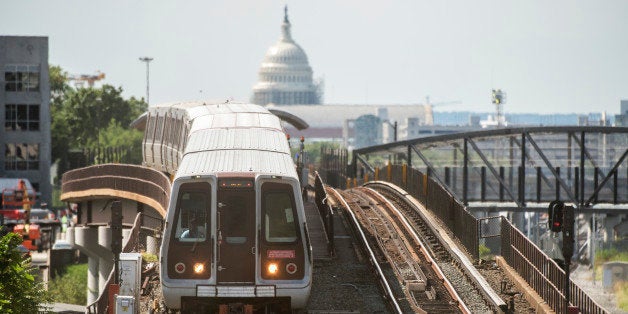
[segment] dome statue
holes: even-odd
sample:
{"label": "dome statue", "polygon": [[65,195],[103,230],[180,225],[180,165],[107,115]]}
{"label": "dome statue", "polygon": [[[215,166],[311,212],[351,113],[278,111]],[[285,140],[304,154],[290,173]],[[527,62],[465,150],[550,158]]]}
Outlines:
{"label": "dome statue", "polygon": [[279,41],[268,49],[262,62],[258,75],[258,82],[253,88],[253,94],[251,101],[256,104],[261,105],[273,104],[278,105],[315,104],[320,104],[320,99],[318,91],[318,86],[313,81],[313,72],[309,64],[307,56],[305,52],[293,39],[291,35],[291,22],[288,20],[287,5],[284,9],[284,19],[282,25],[282,35]]}

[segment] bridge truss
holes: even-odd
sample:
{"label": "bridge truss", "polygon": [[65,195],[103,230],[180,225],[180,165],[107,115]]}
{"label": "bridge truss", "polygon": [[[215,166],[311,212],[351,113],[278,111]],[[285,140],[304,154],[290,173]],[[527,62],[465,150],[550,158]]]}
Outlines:
{"label": "bridge truss", "polygon": [[586,212],[628,212],[628,194],[628,127],[566,126],[562,127],[501,128],[471,132],[449,134],[408,140],[353,150],[352,163],[354,177],[361,178],[365,175],[374,174],[375,168],[390,164],[405,164],[423,171],[436,180],[466,205],[473,207],[491,207],[511,211],[546,211],[548,201],[559,199],[572,204]]}

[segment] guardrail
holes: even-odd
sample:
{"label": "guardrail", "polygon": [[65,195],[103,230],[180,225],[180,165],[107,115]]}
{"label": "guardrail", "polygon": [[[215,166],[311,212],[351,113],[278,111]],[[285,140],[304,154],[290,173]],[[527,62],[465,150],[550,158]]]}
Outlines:
{"label": "guardrail", "polygon": [[[551,259],[540,249],[506,219],[501,216],[501,238],[502,242],[501,247],[501,254],[509,265],[541,296],[556,313],[565,313],[565,292],[566,275],[564,271],[555,261]],[[578,307],[582,313],[607,313],[605,309],[592,300],[586,293],[571,280],[569,281],[570,303]]]}
{"label": "guardrail", "polygon": [[[114,282],[114,278],[115,266],[111,271],[103,291],[100,295],[97,300],[87,306],[86,309],[87,313],[108,313],[109,301],[109,291],[110,285]],[[142,215],[141,213],[138,213],[136,217],[127,242],[121,251],[124,253],[135,252],[139,252],[140,241],[140,236],[139,236],[141,227]],[[136,302],[140,302],[137,299]]]}
{"label": "guardrail", "polygon": [[[447,190],[432,178],[416,169],[411,169],[404,165],[388,165],[387,167],[381,168],[375,168],[373,179],[387,181],[392,183],[402,188],[409,194],[424,204],[426,208],[436,215],[451,231],[454,236],[464,247],[471,256],[475,259],[479,259],[478,232],[478,223],[476,218]],[[364,182],[370,180],[368,173],[364,178]]]}
{"label": "guardrail", "polygon": [[315,172],[315,203],[317,207],[323,222],[323,225],[327,240],[327,248],[330,256],[335,256],[334,233],[333,211],[328,203],[328,196],[325,190],[324,184],[318,172]]}

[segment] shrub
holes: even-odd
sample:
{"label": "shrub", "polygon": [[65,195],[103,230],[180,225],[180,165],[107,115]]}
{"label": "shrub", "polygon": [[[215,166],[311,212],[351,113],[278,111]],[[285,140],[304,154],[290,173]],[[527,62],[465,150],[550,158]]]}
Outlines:
{"label": "shrub", "polygon": [[0,313],[27,313],[48,312],[48,309],[41,307],[50,302],[50,298],[44,287],[43,283],[36,281],[32,273],[34,270],[30,264],[30,258],[24,256],[17,250],[17,246],[22,243],[22,238],[18,235],[14,233],[9,233],[0,238]]}

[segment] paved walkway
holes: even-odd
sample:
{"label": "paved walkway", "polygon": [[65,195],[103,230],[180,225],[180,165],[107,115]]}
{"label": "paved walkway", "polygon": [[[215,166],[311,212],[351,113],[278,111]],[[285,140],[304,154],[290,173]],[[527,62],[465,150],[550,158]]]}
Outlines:
{"label": "paved walkway", "polygon": [[623,311],[617,308],[615,294],[611,291],[605,291],[602,285],[602,281],[600,280],[593,281],[593,270],[587,266],[581,265],[570,275],[571,279],[593,299],[597,303],[613,314],[618,313],[628,313],[628,311]]}

